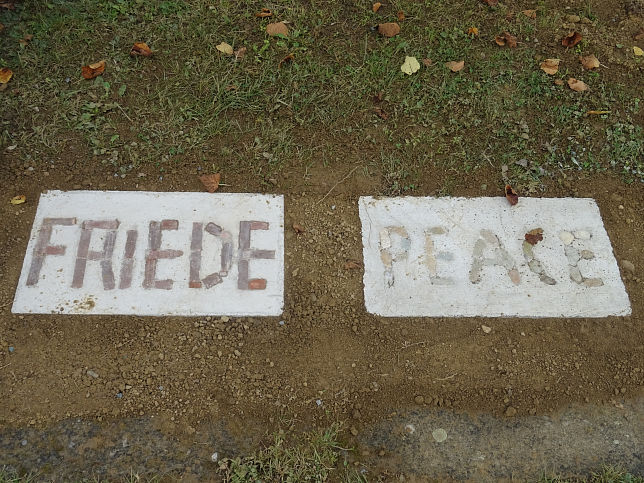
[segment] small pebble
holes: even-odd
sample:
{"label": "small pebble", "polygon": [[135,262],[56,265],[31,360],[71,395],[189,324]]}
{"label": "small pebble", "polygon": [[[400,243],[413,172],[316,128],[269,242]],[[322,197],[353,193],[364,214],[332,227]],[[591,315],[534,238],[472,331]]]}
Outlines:
{"label": "small pebble", "polygon": [[415,426],[411,424],[407,424],[404,429],[407,434],[413,434],[416,430]]}
{"label": "small pebble", "polygon": [[627,260],[622,260],[621,264],[623,269],[626,271],[633,273],[635,272],[635,267],[633,263],[631,261]]}
{"label": "small pebble", "polygon": [[97,378],[100,376],[96,372],[92,370],[88,370],[87,373],[87,375],[93,378]]}
{"label": "small pebble", "polygon": [[211,456],[211,461],[213,462],[217,462],[218,460],[218,452],[214,452]]}
{"label": "small pebble", "polygon": [[21,441],[21,445],[23,446],[26,446],[28,443],[26,439],[24,439]]}
{"label": "small pebble", "polygon": [[444,442],[447,438],[447,433],[444,429],[440,428],[433,431],[432,434],[433,437],[436,442],[440,443]]}
{"label": "small pebble", "polygon": [[506,409],[505,414],[505,416],[508,417],[513,417],[517,414],[517,410],[511,406],[510,406]]}
{"label": "small pebble", "polygon": [[489,334],[491,332],[492,328],[488,326],[484,325],[481,326],[482,331],[486,334]]}
{"label": "small pebble", "polygon": [[590,233],[587,231],[581,230],[579,231],[575,231],[574,233],[574,237],[581,240],[589,240],[591,237]]}
{"label": "small pebble", "polygon": [[423,404],[424,402],[424,397],[420,395],[417,395],[414,399],[414,401],[418,404]]}
{"label": "small pebble", "polygon": [[10,353],[13,353],[15,350],[13,346],[10,346],[8,349]]}
{"label": "small pebble", "polygon": [[574,237],[571,232],[563,231],[559,233],[559,237],[561,240],[565,245],[569,245],[573,242],[574,238]]}

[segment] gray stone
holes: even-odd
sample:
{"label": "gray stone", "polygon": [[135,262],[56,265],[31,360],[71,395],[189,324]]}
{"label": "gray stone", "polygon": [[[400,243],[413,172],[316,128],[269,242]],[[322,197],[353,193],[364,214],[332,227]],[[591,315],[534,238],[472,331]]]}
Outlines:
{"label": "gray stone", "polygon": [[570,268],[570,279],[579,284],[581,284],[583,280],[583,278],[578,267],[574,266]]}
{"label": "gray stone", "polygon": [[570,245],[574,239],[574,237],[571,232],[565,231],[563,231],[559,233],[559,237],[564,244],[566,245]]}
{"label": "gray stone", "polygon": [[539,261],[535,259],[532,259],[528,264],[529,267],[532,272],[536,274],[542,274],[544,270]]}
{"label": "gray stone", "polygon": [[564,249],[564,252],[568,260],[569,265],[574,266],[576,266],[578,262],[580,259],[580,255],[579,250],[574,247],[570,245],[566,245]]}
{"label": "gray stone", "polygon": [[598,278],[589,278],[591,279],[587,279],[583,282],[585,286],[590,287],[599,287],[604,285],[602,280]]}
{"label": "gray stone", "polygon": [[590,250],[583,249],[585,250],[581,250],[581,258],[585,259],[586,260],[590,260],[594,258],[595,257],[594,253]]}
{"label": "gray stone", "polygon": [[621,263],[623,269],[628,272],[633,273],[635,272],[635,267],[633,263],[631,261],[623,259]]}
{"label": "gray stone", "polygon": [[591,236],[589,232],[584,230],[579,230],[581,231],[575,231],[574,233],[574,237],[581,240],[588,240],[592,237]]}

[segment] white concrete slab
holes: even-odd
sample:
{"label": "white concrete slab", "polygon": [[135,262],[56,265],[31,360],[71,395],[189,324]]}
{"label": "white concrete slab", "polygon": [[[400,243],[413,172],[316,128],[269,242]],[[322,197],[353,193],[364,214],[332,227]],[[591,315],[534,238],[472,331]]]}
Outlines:
{"label": "white concrete slab", "polygon": [[[369,312],[384,316],[491,316],[558,317],[596,317],[631,314],[631,307],[597,206],[593,199],[553,199],[521,198],[516,206],[512,206],[503,198],[384,198],[362,197],[359,202],[365,271],[364,276],[365,304]],[[543,229],[543,240],[533,246],[525,242],[525,233],[538,228]]]}
{"label": "white concrete slab", "polygon": [[50,191],[41,195],[12,309],[14,313],[125,314],[154,315],[280,315],[283,308],[283,255],[284,202],[282,196],[253,194],[167,193],[142,192]]}

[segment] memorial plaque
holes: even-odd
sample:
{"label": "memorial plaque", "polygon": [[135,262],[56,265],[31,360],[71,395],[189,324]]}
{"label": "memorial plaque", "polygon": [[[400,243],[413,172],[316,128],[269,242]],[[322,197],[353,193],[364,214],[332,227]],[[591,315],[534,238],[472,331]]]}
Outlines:
{"label": "memorial plaque", "polygon": [[283,231],[283,196],[252,194],[167,193],[144,192],[50,191],[41,195],[12,309],[14,313],[129,314],[152,315],[280,315],[283,307]]}
{"label": "memorial plaque", "polygon": [[359,202],[364,258],[364,294],[367,311],[384,316],[454,316],[595,317],[631,314],[630,304],[595,200],[566,198],[554,199],[523,198],[513,207],[503,198],[384,198],[362,197]]}

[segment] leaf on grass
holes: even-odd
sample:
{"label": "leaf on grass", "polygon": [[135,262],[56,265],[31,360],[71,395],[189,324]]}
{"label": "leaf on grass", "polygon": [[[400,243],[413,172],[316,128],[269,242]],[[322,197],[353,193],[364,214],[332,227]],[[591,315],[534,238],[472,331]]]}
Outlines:
{"label": "leaf on grass", "polygon": [[562,45],[568,48],[576,46],[582,39],[583,38],[581,34],[575,31],[570,33],[562,39]]}
{"label": "leaf on grass", "polygon": [[359,261],[353,260],[348,260],[344,263],[343,268],[346,270],[360,269],[362,265]]}
{"label": "leaf on grass", "polygon": [[537,244],[538,242],[543,240],[543,229],[541,228],[538,228],[531,230],[525,234],[525,240],[533,246]]}
{"label": "leaf on grass", "polygon": [[589,88],[583,81],[575,79],[576,78],[569,78],[567,82],[569,87],[573,90],[577,92],[582,92],[588,90],[589,90]]}
{"label": "leaf on grass", "polygon": [[590,115],[604,115],[609,114],[612,112],[608,110],[590,110],[585,114]]}
{"label": "leaf on grass", "polygon": [[555,85],[559,86],[563,86],[564,85],[564,81],[561,79],[557,79],[554,81]]}
{"label": "leaf on grass", "polygon": [[0,32],[2,32],[5,28],[4,24],[0,23]]}
{"label": "leaf on grass", "polygon": [[296,234],[300,234],[305,232],[305,229],[300,225],[296,223],[295,222],[292,226]]}
{"label": "leaf on grass", "polygon": [[105,69],[107,61],[103,60],[96,63],[91,64],[82,67],[82,75],[85,79],[89,80],[102,75]]}
{"label": "leaf on grass", "polygon": [[426,67],[430,67],[432,64],[432,60],[428,58],[424,58],[423,60],[422,58],[422,62],[425,66]]}
{"label": "leaf on grass", "polygon": [[405,60],[401,67],[401,71],[407,75],[411,75],[416,72],[420,69],[420,65],[418,61],[415,57],[406,56]]}
{"label": "leaf on grass", "polygon": [[383,99],[384,93],[383,91],[379,91],[378,93],[373,96],[373,102],[376,103],[381,102]]}
{"label": "leaf on grass", "polygon": [[641,29],[633,36],[634,40],[640,40],[644,39],[644,26],[643,28],[639,28]]}
{"label": "leaf on grass", "polygon": [[287,63],[293,61],[295,57],[293,53],[290,53],[286,56],[279,62],[278,67],[279,68],[283,67],[282,66],[282,64]]}
{"label": "leaf on grass", "polygon": [[511,205],[516,205],[518,202],[518,195],[512,187],[508,184],[506,184],[505,189],[505,196],[508,201]]}
{"label": "leaf on grass", "polygon": [[596,57],[595,55],[590,55],[586,56],[580,56],[579,59],[582,65],[585,69],[589,70],[600,67],[600,63]]}
{"label": "leaf on grass", "polygon": [[489,6],[497,6],[498,4],[498,0],[482,0],[483,2]]}
{"label": "leaf on grass", "polygon": [[284,22],[278,22],[276,23],[271,23],[266,26],[266,33],[271,36],[276,36],[281,35],[287,37],[289,32],[288,28]]}
{"label": "leaf on grass", "polygon": [[374,13],[379,11],[378,10],[382,7],[382,3],[378,2],[377,2],[372,5],[372,10]]}
{"label": "leaf on grass", "polygon": [[[27,46],[34,36],[31,34],[27,34],[21,39],[19,39],[19,43],[23,46]],[[0,32],[2,30],[1,26],[0,28]]]}
{"label": "leaf on grass", "polygon": [[384,120],[387,120],[389,116],[382,108],[378,107],[377,107],[373,109],[375,110],[374,111],[377,116]]}
{"label": "leaf on grass", "polygon": [[548,75],[553,75],[558,72],[560,61],[560,59],[549,58],[551,59],[546,59],[540,64],[540,68]]}
{"label": "leaf on grass", "polygon": [[14,2],[8,1],[0,1],[0,8],[4,8],[10,10],[15,10],[15,6]]}
{"label": "leaf on grass", "polygon": [[144,42],[135,42],[132,47],[130,52],[130,56],[139,56],[150,57],[153,53],[149,46]]}
{"label": "leaf on grass", "polygon": [[6,67],[2,67],[4,68],[0,68],[0,84],[7,84],[12,77],[13,75],[13,71]]}
{"label": "leaf on grass", "polygon": [[403,11],[402,10],[397,12],[397,18],[399,22],[401,22],[405,20],[405,15]]}
{"label": "leaf on grass", "polygon": [[503,46],[507,45],[510,48],[517,48],[517,37],[506,31],[502,35],[498,35],[495,37],[495,41],[499,46]]}
{"label": "leaf on grass", "polygon": [[450,61],[445,63],[445,66],[451,70],[453,72],[457,72],[461,71],[464,67],[465,63],[463,59],[462,61]]}
{"label": "leaf on grass", "polygon": [[536,10],[523,10],[521,13],[527,17],[531,19],[536,19]]}
{"label": "leaf on grass", "polygon": [[18,205],[26,202],[26,196],[24,195],[19,195],[12,198],[11,197],[10,203],[13,205]]}
{"label": "leaf on grass", "polygon": [[222,42],[216,46],[216,49],[226,55],[231,56],[233,55],[234,51],[233,52],[233,47],[229,44],[225,42]]}
{"label": "leaf on grass", "polygon": [[644,55],[644,51],[639,47],[638,46],[634,46],[633,49],[634,55],[637,56],[642,56]]}
{"label": "leaf on grass", "polygon": [[234,51],[234,55],[236,60],[240,60],[243,59],[246,54],[247,50],[247,48],[246,47],[242,47]]}
{"label": "leaf on grass", "polygon": [[272,13],[270,9],[266,8],[262,8],[260,12],[256,13],[255,16],[261,18],[271,17],[272,15]]}
{"label": "leaf on grass", "polygon": [[479,35],[479,32],[478,28],[474,27],[470,27],[467,31],[467,35],[471,37],[471,38],[475,37]]}
{"label": "leaf on grass", "polygon": [[391,37],[395,36],[399,34],[401,30],[399,24],[394,22],[378,24],[378,33],[386,37]]}
{"label": "leaf on grass", "polygon": [[221,173],[215,173],[213,174],[205,174],[200,176],[199,179],[209,193],[214,193],[218,189],[221,178]]}

